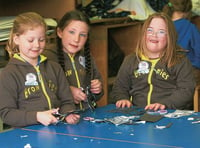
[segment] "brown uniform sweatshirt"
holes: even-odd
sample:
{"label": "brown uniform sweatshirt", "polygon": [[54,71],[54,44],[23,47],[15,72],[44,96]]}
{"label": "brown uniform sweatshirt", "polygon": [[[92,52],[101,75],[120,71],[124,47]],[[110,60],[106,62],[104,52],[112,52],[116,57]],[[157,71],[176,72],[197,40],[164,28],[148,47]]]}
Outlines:
{"label": "brown uniform sweatshirt", "polygon": [[[87,86],[85,79],[86,77],[85,63],[85,59],[84,55],[83,50],[81,50],[72,57],[71,58],[68,54],[64,53],[64,57],[65,73],[66,76],[70,86],[86,88]],[[90,79],[99,79],[102,83],[103,85],[102,78],[95,63],[93,58],[91,56],[91,68],[92,78]],[[58,58],[57,54],[58,54],[56,50],[50,50],[50,49],[44,51],[44,55],[48,57],[47,58],[56,62],[58,62]],[[95,97],[95,101],[98,101],[103,96],[104,92],[102,89],[102,92],[98,94],[93,94]],[[88,107],[87,103],[82,101],[82,103],[83,109],[87,109]],[[80,105],[76,105],[78,109],[80,109]]]}
{"label": "brown uniform sweatshirt", "polygon": [[149,104],[156,103],[160,103],[166,105],[167,108],[172,109],[192,109],[193,101],[193,97],[195,86],[195,82],[194,77],[192,71],[192,66],[189,60],[184,56],[178,63],[171,67],[167,67],[167,65],[162,63],[160,59],[150,60],[143,58],[138,59],[135,54],[131,54],[126,57],[119,71],[115,82],[113,88],[111,98],[117,101],[123,99],[128,99],[132,98],[132,103],[137,106],[144,107]]}
{"label": "brown uniform sweatshirt", "polygon": [[34,124],[38,124],[36,117],[36,113],[39,111],[43,111],[55,108],[60,108],[59,112],[64,113],[71,111],[75,109],[71,92],[67,81],[64,73],[60,65],[52,61],[48,61],[45,57],[41,55],[37,66],[34,67],[22,59],[19,55],[15,54],[14,58],[11,58],[8,64],[2,71],[0,75],[0,117],[2,118],[3,122],[9,125],[17,127],[21,126],[25,126]]}

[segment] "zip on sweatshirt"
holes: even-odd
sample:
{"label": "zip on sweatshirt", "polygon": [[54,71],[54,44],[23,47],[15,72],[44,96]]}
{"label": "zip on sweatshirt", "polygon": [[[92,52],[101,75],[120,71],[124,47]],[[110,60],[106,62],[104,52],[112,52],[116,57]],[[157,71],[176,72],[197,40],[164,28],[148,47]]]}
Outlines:
{"label": "zip on sweatshirt", "polygon": [[[46,60],[46,57],[45,57],[41,55],[38,57],[38,62],[37,66],[33,66],[37,73],[38,78],[41,85],[42,91],[46,98],[48,103],[49,109],[52,109],[51,101],[49,96],[46,90],[42,76],[40,72],[39,66],[42,61]],[[14,54],[14,56],[13,57],[24,62],[28,62],[26,60],[22,58],[19,54]]]}
{"label": "zip on sweatshirt", "polygon": [[156,63],[152,63],[152,65],[150,71],[148,75],[148,78],[149,90],[147,98],[147,105],[151,104],[151,97],[153,89],[152,80],[152,76],[154,69]]}
{"label": "zip on sweatshirt", "polygon": [[150,62],[151,62],[152,66],[151,64],[151,68],[149,72],[148,77],[149,91],[147,97],[147,105],[151,104],[151,98],[153,90],[152,77],[154,70],[155,66],[160,59],[159,58],[157,59],[151,60],[143,56],[142,55],[142,60],[144,60]]}
{"label": "zip on sweatshirt", "polygon": [[[74,56],[73,56],[69,54],[68,55],[72,64],[73,70],[74,70],[77,83],[78,88],[81,88],[80,80],[78,74],[77,69],[75,63]],[[83,107],[81,101],[80,104],[80,108],[82,111]]]}
{"label": "zip on sweatshirt", "polygon": [[49,109],[52,109],[51,101],[49,96],[46,90],[42,76],[40,72],[39,65],[35,66],[34,67],[37,73],[39,81],[41,85],[42,90],[46,98],[48,103]]}

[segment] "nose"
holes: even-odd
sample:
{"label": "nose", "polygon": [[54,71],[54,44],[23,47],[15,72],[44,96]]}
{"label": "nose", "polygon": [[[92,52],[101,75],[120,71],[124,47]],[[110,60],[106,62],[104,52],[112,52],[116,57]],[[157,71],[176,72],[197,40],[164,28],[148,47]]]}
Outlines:
{"label": "nose", "polygon": [[39,47],[40,45],[39,41],[37,40],[35,40],[34,45],[35,47]]}
{"label": "nose", "polygon": [[79,42],[79,36],[80,38],[79,34],[75,34],[74,36],[74,40],[75,42]]}
{"label": "nose", "polygon": [[152,34],[152,36],[156,36],[157,38],[157,32],[153,31]]}

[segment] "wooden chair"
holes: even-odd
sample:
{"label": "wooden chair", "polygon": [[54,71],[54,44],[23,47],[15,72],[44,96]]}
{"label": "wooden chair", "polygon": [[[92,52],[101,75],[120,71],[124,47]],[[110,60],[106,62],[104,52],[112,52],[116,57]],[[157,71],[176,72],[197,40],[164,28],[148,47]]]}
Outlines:
{"label": "wooden chair", "polygon": [[[194,111],[199,112],[200,112],[200,94],[199,96],[200,92],[200,85],[196,86],[194,94]],[[199,29],[200,31],[200,16],[196,15],[197,16],[193,16],[191,19],[191,22],[195,24]]]}
{"label": "wooden chair", "polygon": [[3,130],[3,122],[0,117],[0,132],[4,131]]}
{"label": "wooden chair", "polygon": [[196,86],[194,94],[194,111],[196,112],[200,112],[200,94],[199,96],[200,92],[200,85]]}
{"label": "wooden chair", "polygon": [[191,22],[195,24],[197,27],[197,29],[198,27],[200,31],[200,16],[196,15],[197,16],[193,16],[191,19]]}

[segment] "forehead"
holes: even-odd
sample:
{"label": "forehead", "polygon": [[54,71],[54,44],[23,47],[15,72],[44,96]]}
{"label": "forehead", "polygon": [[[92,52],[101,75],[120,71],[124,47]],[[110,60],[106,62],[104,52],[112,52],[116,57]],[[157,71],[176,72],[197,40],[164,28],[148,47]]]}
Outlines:
{"label": "forehead", "polygon": [[41,24],[21,24],[18,29],[16,26],[15,32],[20,33],[18,34],[22,34],[30,30],[36,30],[34,29],[38,28],[46,30],[46,26]]}
{"label": "forehead", "polygon": [[163,18],[153,18],[150,23],[149,26],[150,27],[160,29],[165,29],[166,31],[167,26],[166,28],[166,23]]}
{"label": "forehead", "polygon": [[36,26],[38,27],[30,27],[25,30],[24,31],[24,32],[19,35],[26,36],[45,36],[45,31],[46,31],[44,27],[40,26]]}
{"label": "forehead", "polygon": [[82,21],[77,20],[73,20],[66,26],[69,28],[78,29],[83,31],[88,32],[89,28],[88,24]]}

